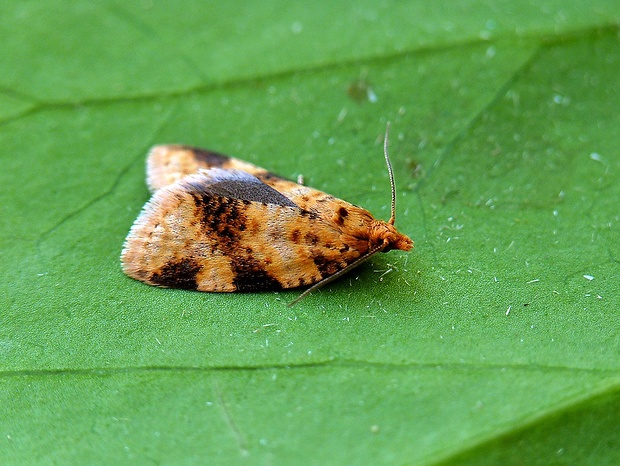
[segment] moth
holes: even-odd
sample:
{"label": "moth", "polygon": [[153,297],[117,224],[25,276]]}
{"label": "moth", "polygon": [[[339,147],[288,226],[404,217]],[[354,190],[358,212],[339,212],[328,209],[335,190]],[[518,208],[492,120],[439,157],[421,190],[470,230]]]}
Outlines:
{"label": "moth", "polygon": [[348,272],[376,253],[397,250],[410,251],[414,241],[394,228],[396,198],[393,172],[388,153],[389,124],[384,141],[384,153],[392,189],[391,216],[388,221],[377,220],[366,210],[318,190],[290,181],[249,163],[214,152],[184,145],[159,145],[152,148],[147,157],[147,184],[152,195],[133,225],[125,241],[121,256],[122,268],[128,276],[151,285],[211,292],[275,290],[302,287],[310,287],[289,305],[293,305],[311,292]]}

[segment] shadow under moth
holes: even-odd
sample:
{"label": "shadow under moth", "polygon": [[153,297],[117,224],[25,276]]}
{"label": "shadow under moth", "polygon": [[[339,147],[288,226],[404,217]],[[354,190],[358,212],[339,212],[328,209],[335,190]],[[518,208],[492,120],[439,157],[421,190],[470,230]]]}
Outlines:
{"label": "shadow under moth", "polygon": [[384,152],[392,189],[391,217],[387,222],[375,219],[368,211],[325,193],[280,177],[247,162],[202,149],[181,145],[160,145],[152,148],[147,158],[147,183],[152,195],[127,235],[121,255],[122,268],[128,276],[151,285],[211,292],[222,292],[276,290],[309,286],[291,305],[313,291],[346,273],[376,253],[394,249],[408,251],[413,248],[413,240],[395,230],[395,190],[393,173],[387,150],[389,125],[384,138]]}

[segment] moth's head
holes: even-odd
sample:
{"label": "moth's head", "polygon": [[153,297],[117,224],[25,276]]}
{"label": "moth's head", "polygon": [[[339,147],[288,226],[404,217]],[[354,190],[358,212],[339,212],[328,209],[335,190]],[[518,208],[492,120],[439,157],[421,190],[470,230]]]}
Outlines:
{"label": "moth's head", "polygon": [[412,249],[414,244],[412,240],[407,236],[397,231],[393,224],[376,219],[370,230],[370,235],[369,239],[371,244],[371,249],[384,245],[380,250],[382,252],[387,252],[394,249],[408,251]]}

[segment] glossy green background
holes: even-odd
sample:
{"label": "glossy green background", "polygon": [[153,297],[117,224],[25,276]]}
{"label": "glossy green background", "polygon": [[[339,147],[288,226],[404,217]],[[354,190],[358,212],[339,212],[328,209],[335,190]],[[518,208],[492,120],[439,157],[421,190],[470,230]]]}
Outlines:
{"label": "glossy green background", "polygon": [[[546,1],[541,7],[525,1],[267,2],[100,2],[8,1],[0,9],[0,162],[0,254],[0,463],[57,463],[431,464],[436,462],[484,464],[617,463],[620,459],[619,207],[620,50],[618,1]],[[299,293],[211,294],[150,288],[121,274],[118,257],[124,237],[147,198],[143,161],[152,144],[178,142],[207,147],[242,158],[288,178],[303,174],[307,184],[367,208],[379,218],[389,218],[389,185],[380,146],[386,122],[392,121],[391,151],[398,191],[397,227],[417,241],[413,252],[382,255],[290,309],[284,305]],[[364,92],[369,87],[377,97],[372,103]]]}

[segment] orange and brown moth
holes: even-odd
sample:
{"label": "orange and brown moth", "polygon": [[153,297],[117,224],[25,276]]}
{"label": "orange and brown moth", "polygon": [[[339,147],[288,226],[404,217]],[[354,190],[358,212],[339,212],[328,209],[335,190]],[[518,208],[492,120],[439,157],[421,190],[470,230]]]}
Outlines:
{"label": "orange and brown moth", "polygon": [[368,211],[320,191],[280,177],[252,164],[203,149],[179,145],[153,146],[147,158],[147,183],[152,195],[132,227],[125,241],[121,256],[123,271],[131,277],[152,285],[212,292],[274,290],[310,286],[291,305],[319,287],[339,277],[376,253],[394,249],[409,251],[413,246],[412,240],[395,229],[395,194],[393,173],[387,151],[388,133],[386,129],[384,149],[392,190],[391,217],[387,222],[375,219]]}

